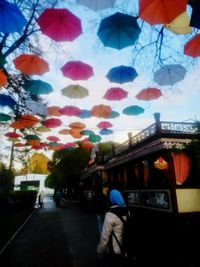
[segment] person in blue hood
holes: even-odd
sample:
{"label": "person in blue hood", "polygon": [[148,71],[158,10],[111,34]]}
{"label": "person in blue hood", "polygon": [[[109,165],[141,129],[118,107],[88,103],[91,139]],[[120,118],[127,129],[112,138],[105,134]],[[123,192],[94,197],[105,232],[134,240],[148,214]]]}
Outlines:
{"label": "person in blue hood", "polygon": [[[99,243],[98,242],[97,250],[97,254],[100,259],[104,258],[109,259],[109,266],[119,267],[122,266],[122,254],[121,247],[123,240],[123,223],[120,217],[123,217],[124,220],[127,220],[127,210],[125,202],[121,194],[118,190],[114,189],[110,192],[109,198],[110,198],[111,205],[110,209],[106,212],[102,230]],[[103,263],[102,266],[105,266],[105,263]],[[107,256],[104,255],[109,255],[109,257]]]}

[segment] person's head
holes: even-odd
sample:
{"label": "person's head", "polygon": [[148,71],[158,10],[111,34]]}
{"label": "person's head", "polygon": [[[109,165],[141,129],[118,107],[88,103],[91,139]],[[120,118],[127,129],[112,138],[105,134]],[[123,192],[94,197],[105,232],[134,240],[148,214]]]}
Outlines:
{"label": "person's head", "polygon": [[126,206],[125,205],[125,203],[123,198],[121,194],[118,190],[114,189],[112,191],[111,189],[110,196],[110,201],[112,205]]}

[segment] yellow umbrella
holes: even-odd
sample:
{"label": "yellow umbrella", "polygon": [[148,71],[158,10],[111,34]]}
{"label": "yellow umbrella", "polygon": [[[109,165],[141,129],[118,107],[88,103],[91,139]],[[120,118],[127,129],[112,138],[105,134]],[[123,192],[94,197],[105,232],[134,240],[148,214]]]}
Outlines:
{"label": "yellow umbrella", "polygon": [[189,26],[190,22],[190,19],[187,13],[185,12],[183,12],[170,23],[165,25],[167,29],[176,34],[190,34],[192,31],[192,27]]}
{"label": "yellow umbrella", "polygon": [[62,94],[63,95],[69,97],[69,98],[80,99],[85,97],[88,96],[88,91],[85,87],[78,85],[70,85],[66,87],[61,90]]}

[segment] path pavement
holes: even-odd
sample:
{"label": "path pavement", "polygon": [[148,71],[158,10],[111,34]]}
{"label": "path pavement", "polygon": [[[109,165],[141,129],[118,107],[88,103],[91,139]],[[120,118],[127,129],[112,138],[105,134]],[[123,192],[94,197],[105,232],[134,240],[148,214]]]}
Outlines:
{"label": "path pavement", "polygon": [[81,212],[77,204],[72,204],[65,208],[56,207],[51,197],[45,197],[44,208],[35,211],[31,218],[28,221],[0,257],[0,267],[14,267],[12,266],[23,267],[81,267],[96,266],[96,248],[98,241],[98,232],[96,224],[96,219],[95,215]]}

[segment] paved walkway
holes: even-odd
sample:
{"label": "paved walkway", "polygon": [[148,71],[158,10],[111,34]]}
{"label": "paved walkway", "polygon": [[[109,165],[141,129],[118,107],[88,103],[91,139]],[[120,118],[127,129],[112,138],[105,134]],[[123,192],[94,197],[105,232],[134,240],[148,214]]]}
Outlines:
{"label": "paved walkway", "polygon": [[95,215],[82,213],[77,205],[71,204],[71,206],[64,208],[55,207],[55,205],[51,198],[46,197],[43,209],[36,210],[28,222],[24,226],[0,257],[0,267],[7,267],[15,266],[20,267],[67,267],[81,267],[96,266],[96,248],[98,241],[98,233]]}

